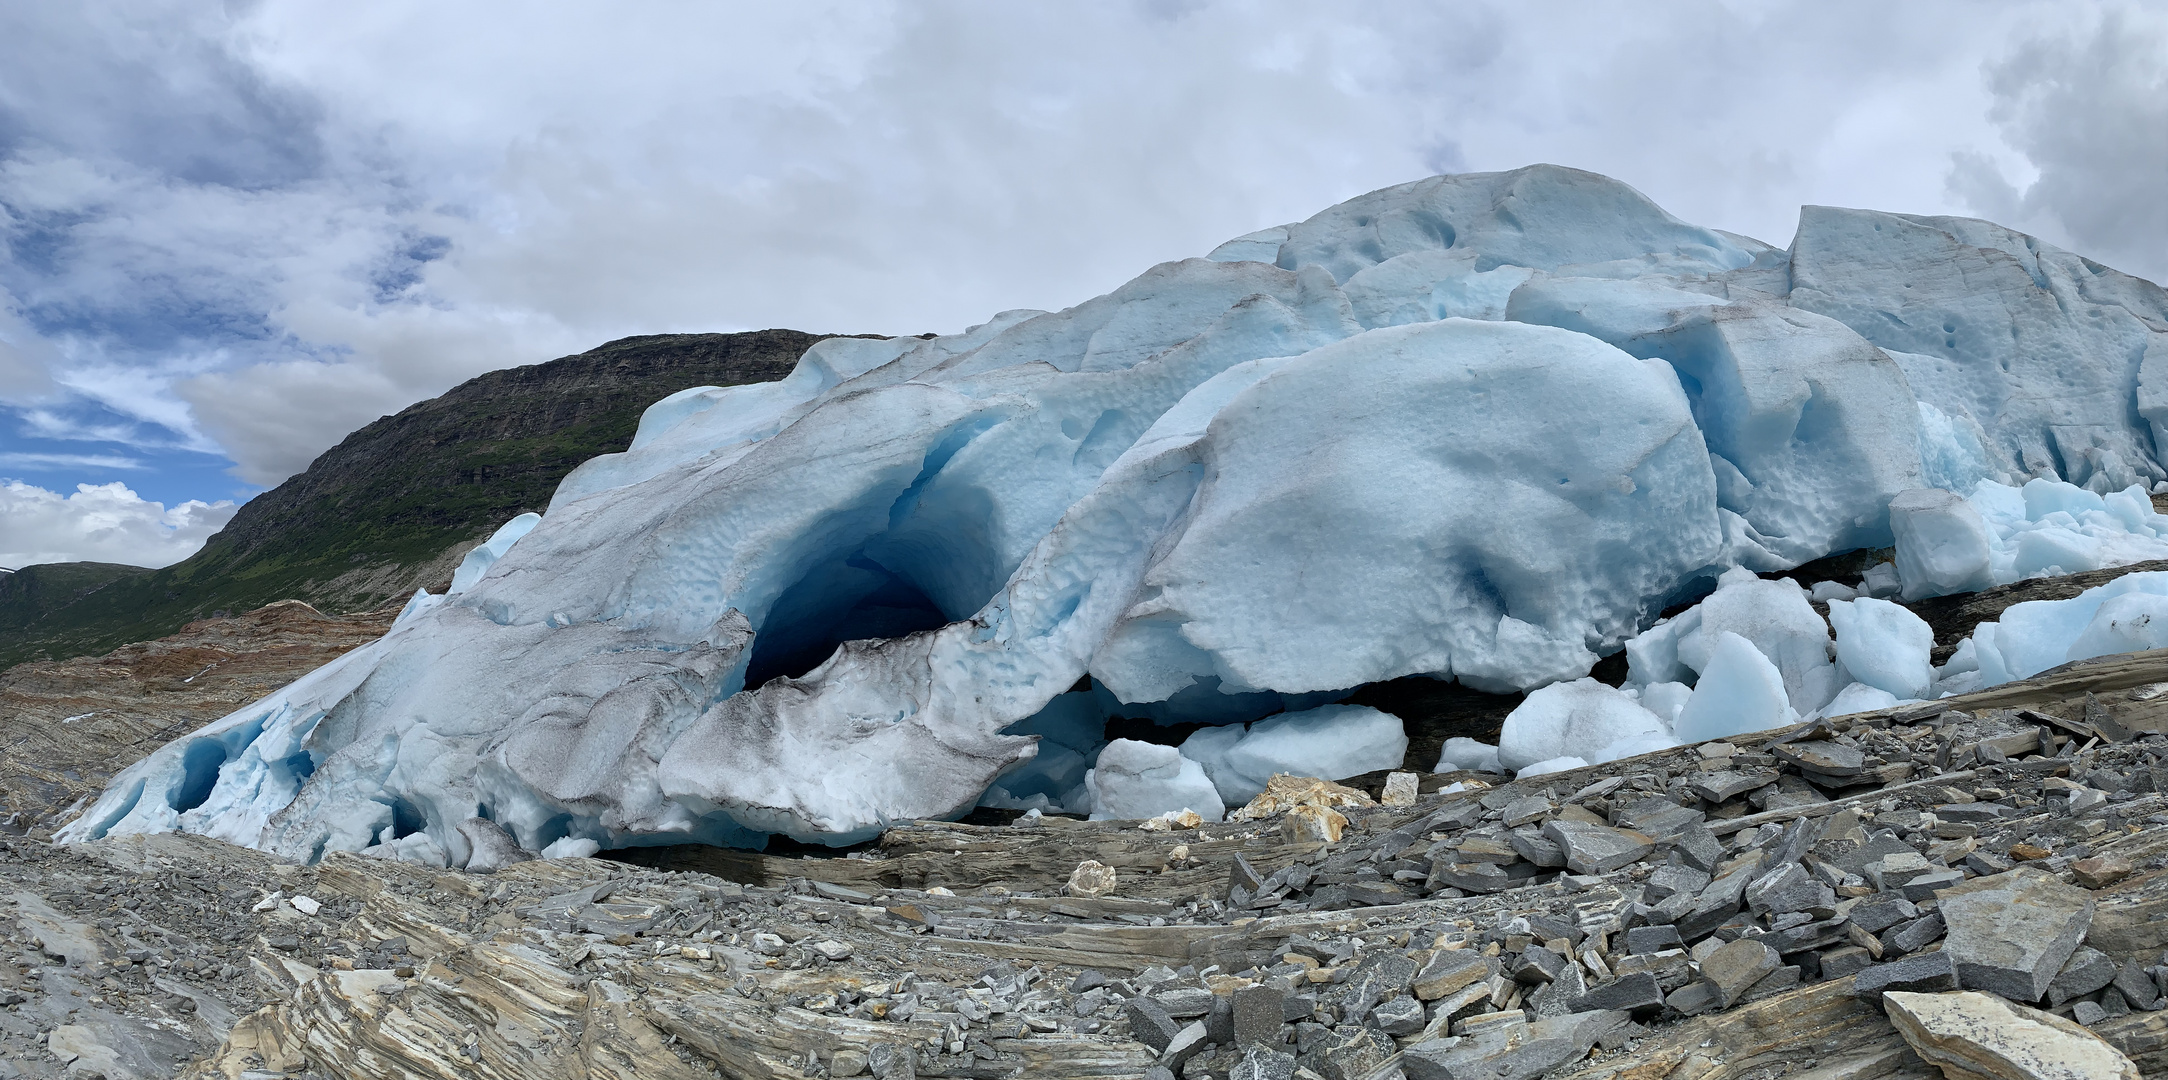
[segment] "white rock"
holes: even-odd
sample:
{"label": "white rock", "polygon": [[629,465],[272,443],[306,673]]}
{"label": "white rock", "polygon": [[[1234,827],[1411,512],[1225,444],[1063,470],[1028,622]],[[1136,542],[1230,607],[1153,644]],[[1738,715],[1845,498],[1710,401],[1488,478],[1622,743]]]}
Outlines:
{"label": "white rock", "polygon": [[2128,1057],[2094,1033],[2066,1019],[1974,990],[1933,994],[1892,991],[1882,995],[1886,1013],[1902,1037],[1922,1059],[1952,1077],[1981,1077],[1993,1080],[2139,1080],[2141,1072]]}
{"label": "white rock", "polygon": [[321,908],[320,902],[305,895],[295,895],[287,901],[294,909],[305,915],[312,916],[316,915]]}

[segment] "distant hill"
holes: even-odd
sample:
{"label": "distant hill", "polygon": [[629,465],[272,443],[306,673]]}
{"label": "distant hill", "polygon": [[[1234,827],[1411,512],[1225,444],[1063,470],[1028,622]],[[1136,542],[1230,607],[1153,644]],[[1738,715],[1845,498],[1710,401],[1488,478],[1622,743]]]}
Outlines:
{"label": "distant hill", "polygon": [[575,356],[486,374],[357,430],[299,474],[242,506],[230,523],[191,558],[159,570],[104,563],[42,564],[0,577],[0,669],[33,658],[58,659],[103,653],[125,644],[168,635],[194,620],[295,598],[331,613],[373,610],[420,587],[441,588],[466,549],[518,512],[544,509],[561,477],[589,457],[625,449],[647,404],[686,387],[772,381],[786,375],[805,348],[827,336],[775,329],[747,333],[655,335],[620,339]]}

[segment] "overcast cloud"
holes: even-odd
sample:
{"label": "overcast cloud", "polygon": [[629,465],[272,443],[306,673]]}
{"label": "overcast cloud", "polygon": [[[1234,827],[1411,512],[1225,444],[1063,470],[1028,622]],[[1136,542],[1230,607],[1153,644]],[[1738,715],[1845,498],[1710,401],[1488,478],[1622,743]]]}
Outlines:
{"label": "overcast cloud", "polygon": [[18,482],[0,483],[0,567],[15,568],[35,563],[82,560],[159,567],[176,562],[192,554],[233,516],[236,506],[229,500],[211,504],[192,500],[171,508],[143,499],[124,484],[80,485],[68,496]]}
{"label": "overcast cloud", "polygon": [[[353,428],[489,369],[569,354],[624,334],[762,328],[899,333],[958,330],[1008,307],[1067,307],[1149,267],[1379,187],[1434,173],[1558,162],[1623,178],[1686,219],[1786,243],[1802,202],[1990,216],[2157,281],[2168,269],[2168,3],[1772,2],[1381,4],[1350,11],[1290,2],[710,4],[144,2],[0,6],[0,474],[47,493],[120,480],[164,504],[243,497],[298,470]],[[0,547],[89,559],[92,548],[0,535]]]}

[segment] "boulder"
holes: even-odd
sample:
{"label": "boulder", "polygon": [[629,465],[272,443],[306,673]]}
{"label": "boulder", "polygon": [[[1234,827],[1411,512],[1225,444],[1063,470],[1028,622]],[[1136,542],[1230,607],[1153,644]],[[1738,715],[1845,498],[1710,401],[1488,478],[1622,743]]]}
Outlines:
{"label": "boulder", "polygon": [[2140,1080],[2141,1073],[2128,1057],[2087,1029],[2049,1013],[2011,1003],[1991,995],[1969,991],[1933,994],[1892,991],[1882,997],[1890,1020],[1913,1050],[1924,1060],[1941,1068],[1947,1076],[1999,1080]]}

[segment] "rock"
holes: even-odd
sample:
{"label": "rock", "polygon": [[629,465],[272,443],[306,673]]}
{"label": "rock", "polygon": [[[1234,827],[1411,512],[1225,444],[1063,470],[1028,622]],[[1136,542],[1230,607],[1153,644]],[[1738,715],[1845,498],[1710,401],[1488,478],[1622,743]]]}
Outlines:
{"label": "rock", "polygon": [[822,940],[810,946],[811,951],[830,961],[841,961],[851,956],[853,950],[851,945],[836,940]]}
{"label": "rock", "polygon": [[1934,872],[1935,868],[1923,855],[1910,849],[1889,854],[1865,864],[1863,875],[1877,891],[1895,891],[1911,880]]}
{"label": "rock", "polygon": [[908,1046],[885,1043],[873,1045],[868,1052],[868,1071],[875,1080],[916,1080],[915,1054]]}
{"label": "rock", "polygon": [[2111,856],[2095,856],[2074,861],[2070,867],[2077,884],[2088,889],[2096,890],[2108,887],[2130,875],[2134,868],[2128,861]]}
{"label": "rock", "polygon": [[1502,811],[1502,823],[1509,829],[1539,821],[1551,814],[1556,808],[1548,799],[1535,795],[1520,797],[1509,804]]}
{"label": "rock", "polygon": [[1231,996],[1233,1039],[1236,1045],[1246,1047],[1256,1044],[1276,1047],[1281,1043],[1287,995],[1279,988],[1269,984],[1255,984],[1236,989]]}
{"label": "rock", "polygon": [[1833,897],[1828,886],[1812,878],[1804,868],[1796,863],[1788,863],[1757,878],[1749,884],[1744,893],[1744,899],[1751,910],[1766,915],[1805,911],[1832,903]]}
{"label": "rock", "polygon": [[1515,883],[1499,865],[1487,862],[1457,863],[1441,860],[1432,863],[1426,886],[1433,890],[1450,887],[1476,894],[1488,894],[1511,888]]}
{"label": "rock", "polygon": [[1328,807],[1311,804],[1301,804],[1290,809],[1282,821],[1280,829],[1283,839],[1290,843],[1339,843],[1348,822],[1345,816]]}
{"label": "rock", "polygon": [[1866,950],[1857,946],[1845,946],[1824,951],[1819,954],[1820,977],[1824,980],[1833,980],[1856,974],[1872,965],[1873,959]]}
{"label": "rock", "polygon": [[1660,900],[1679,893],[1697,894],[1709,884],[1711,879],[1707,873],[1685,866],[1666,865],[1654,870],[1644,884],[1643,895],[1645,901]]}
{"label": "rock", "polygon": [[1888,991],[1925,992],[1955,991],[1959,984],[1957,968],[1949,953],[1945,950],[1921,954],[1888,963],[1873,965],[1857,974],[1854,986],[1854,994],[1863,1000],[1878,1001]]}
{"label": "rock", "polygon": [[2046,995],[2049,985],[2084,938],[2091,925],[2095,906],[2089,894],[2030,867],[1960,885],[1941,892],[1939,910],[1947,926],[1947,936],[1941,952],[1954,960],[1961,984],[1966,988],[1991,991],[2017,1001],[2036,1002]]}
{"label": "rock", "polygon": [[1565,852],[1568,867],[1578,874],[1601,875],[1640,860],[1654,851],[1654,841],[1641,833],[1588,823],[1555,819],[1545,824],[1543,834]]}
{"label": "rock", "polygon": [[1760,771],[1744,772],[1728,770],[1697,773],[1689,785],[1694,793],[1712,804],[1724,802],[1736,796],[1745,794],[1775,782],[1779,775],[1773,771]]}
{"label": "rock", "polygon": [[2151,977],[2137,961],[2130,961],[2122,964],[2111,984],[2132,1007],[2144,1011],[2158,1011],[2162,1004],[2161,996]]}
{"label": "rock", "polygon": [[1146,995],[1129,998],[1124,1010],[1133,1038],[1147,1046],[1156,1054],[1163,1053],[1183,1027],[1159,1001]]}
{"label": "rock", "polygon": [[1569,1012],[1582,1012],[1612,1010],[1628,1012],[1641,1019],[1660,1012],[1664,1004],[1664,995],[1654,974],[1644,972],[1617,977],[1590,990],[1566,1003]]}
{"label": "rock", "polygon": [[1438,950],[1422,965],[1412,983],[1413,996],[1425,1002],[1443,998],[1488,977],[1497,970],[1496,962],[1471,950],[1463,949]]}
{"label": "rock", "polygon": [[829,1075],[833,1077],[854,1077],[863,1074],[867,1071],[869,1063],[867,1054],[855,1048],[845,1047],[837,1050],[831,1055],[829,1063]]}
{"label": "rock", "polygon": [[1675,926],[1667,925],[1633,927],[1627,931],[1625,937],[1628,953],[1635,955],[1646,955],[1666,950],[1683,948],[1684,944]]}
{"label": "rock", "polygon": [[296,910],[307,916],[315,916],[321,909],[321,902],[305,895],[295,895],[287,901]]}
{"label": "rock", "polygon": [[1067,884],[1067,892],[1072,896],[1096,897],[1113,892],[1117,883],[1117,876],[1114,870],[1094,860],[1087,860],[1080,863],[1071,874]]}
{"label": "rock", "polygon": [[2107,1011],[2097,1002],[2082,1000],[2072,1005],[2072,1019],[2078,1024],[2089,1027],[2109,1018]]}
{"label": "rock", "polygon": [[1548,868],[1558,868],[1566,866],[1564,850],[1533,828],[1524,827],[1515,830],[1508,835],[1508,842],[1521,859],[1537,866]]}
{"label": "rock", "polygon": [[1683,987],[1667,996],[1666,1005],[1687,1017],[1719,1009],[1719,992],[1713,984],[1705,980],[1698,980]]}
{"label": "rock", "polygon": [[1897,893],[1879,893],[1861,899],[1850,911],[1849,918],[1852,923],[1871,934],[1878,934],[1891,927],[1917,917],[1919,913],[1916,905]]}
{"label": "rock", "polygon": [[1885,951],[1902,954],[1916,952],[1928,944],[1941,938],[1945,931],[1944,921],[1940,913],[1930,913],[1894,929],[1883,937]]}
{"label": "rock", "polygon": [[1201,1021],[1195,1021],[1179,1030],[1160,1053],[1160,1064],[1179,1076],[1185,1064],[1192,1058],[1206,1051],[1211,1045],[1205,1024]]}
{"label": "rock", "polygon": [[1419,776],[1415,773],[1395,771],[1388,774],[1381,794],[1380,805],[1397,806],[1413,805],[1418,797]]}
{"label": "rock", "polygon": [[1371,1011],[1369,1018],[1374,1025],[1390,1035],[1399,1036],[1411,1035],[1423,1029],[1425,1022],[1424,1008],[1414,997],[1401,996],[1380,1004]]}
{"label": "rock", "polygon": [[2088,946],[2081,946],[2073,952],[2050,984],[2047,996],[2051,1005],[2058,1007],[2071,1000],[2089,995],[2107,986],[2114,981],[2119,969],[2115,962],[2104,953]]}
{"label": "rock", "polygon": [[1552,983],[1571,962],[1553,951],[1540,945],[1530,945],[1510,967],[1514,980],[1527,985]]}
{"label": "rock", "polygon": [[1216,996],[1208,988],[1182,987],[1161,992],[1153,995],[1170,1016],[1177,1019],[1188,1019],[1204,1015],[1211,1010]]}
{"label": "rock", "polygon": [[1720,1006],[1726,1008],[1737,1002],[1749,989],[1780,966],[1780,955],[1758,939],[1741,938],[1722,945],[1701,962],[1702,977],[1716,988]]}
{"label": "rock", "polygon": [[1251,1045],[1245,1049],[1240,1059],[1229,1072],[1229,1080],[1294,1080],[1297,1068],[1296,1056],[1262,1045]]}
{"label": "rock", "polygon": [[1724,857],[1724,845],[1703,825],[1696,824],[1681,830],[1675,839],[1673,850],[1678,853],[1685,865],[1706,873],[1714,874]]}
{"label": "rock", "polygon": [[1931,994],[1891,991],[1882,998],[1891,1022],[1917,1055],[1952,1076],[1985,1077],[1997,1080],[2140,1080],[2140,1071],[2128,1057],[2085,1028],[2056,1016],[1978,992]]}
{"label": "rock", "polygon": [[1317,1071],[1328,1080],[1370,1080],[1375,1070],[1397,1052],[1398,1048],[1391,1038],[1378,1030],[1353,1024],[1344,1024],[1328,1035],[1316,1049]]}
{"label": "rock", "polygon": [[1864,755],[1858,747],[1829,741],[1817,740],[1768,745],[1767,751],[1781,761],[1791,764],[1803,771],[1828,777],[1845,778],[1857,776],[1864,771]]}

